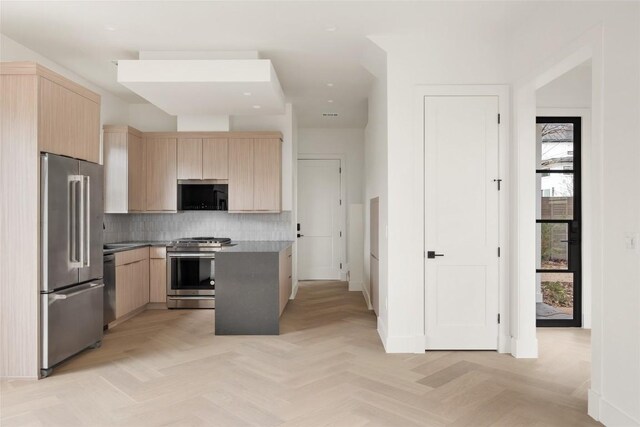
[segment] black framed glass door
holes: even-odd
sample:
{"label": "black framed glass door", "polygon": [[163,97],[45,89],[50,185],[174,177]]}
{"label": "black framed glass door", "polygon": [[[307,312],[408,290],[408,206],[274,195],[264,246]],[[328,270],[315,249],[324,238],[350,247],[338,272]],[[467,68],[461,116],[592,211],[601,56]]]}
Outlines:
{"label": "black framed glass door", "polygon": [[536,310],[537,326],[569,326],[580,327],[582,319],[581,276],[581,117],[537,117],[537,208],[536,225],[537,233]]}

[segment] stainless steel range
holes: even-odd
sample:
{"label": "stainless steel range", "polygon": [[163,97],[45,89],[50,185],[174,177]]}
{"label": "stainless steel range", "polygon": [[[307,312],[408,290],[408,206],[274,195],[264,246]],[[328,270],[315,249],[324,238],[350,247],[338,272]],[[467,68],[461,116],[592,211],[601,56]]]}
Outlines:
{"label": "stainless steel range", "polygon": [[227,238],[205,237],[194,237],[173,241],[167,249],[167,308],[215,308],[215,253],[221,250],[225,246],[231,244],[231,239]]}

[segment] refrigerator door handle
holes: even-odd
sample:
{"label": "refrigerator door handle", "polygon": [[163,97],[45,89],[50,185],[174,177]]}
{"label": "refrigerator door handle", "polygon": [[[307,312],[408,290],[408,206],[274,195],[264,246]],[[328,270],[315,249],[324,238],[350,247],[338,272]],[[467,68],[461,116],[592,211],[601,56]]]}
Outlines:
{"label": "refrigerator door handle", "polygon": [[82,294],[90,291],[96,288],[100,288],[104,287],[104,284],[100,283],[93,283],[89,285],[91,286],[85,288],[81,290],[66,294],[62,293],[59,293],[53,294],[51,298],[54,300],[63,300]]}
{"label": "refrigerator door handle", "polygon": [[[82,224],[79,228],[78,219],[78,186],[82,181],[82,177],[78,175],[72,175],[68,177],[71,209],[70,210],[70,221],[69,246],[70,250],[69,259],[70,268],[78,268],[82,267],[81,253],[78,252],[81,251],[82,241],[80,234],[82,234]],[[82,206],[82,198],[79,205]]]}
{"label": "refrigerator door handle", "polygon": [[85,258],[85,238],[84,240],[85,232],[85,218],[84,214],[85,198],[84,177],[81,175],[77,176],[79,183],[79,195],[80,199],[79,204],[80,212],[79,210],[78,244],[80,251],[78,260],[80,264],[79,263],[79,268],[82,268],[84,266]]}
{"label": "refrigerator door handle", "polygon": [[90,191],[90,176],[83,176],[83,193],[84,193],[86,187],[86,198],[84,194],[83,197],[85,197],[84,204],[84,212],[83,210],[84,218],[84,233],[85,237],[83,241],[83,266],[90,266],[90,249],[91,239],[90,216],[90,202],[91,198]]}

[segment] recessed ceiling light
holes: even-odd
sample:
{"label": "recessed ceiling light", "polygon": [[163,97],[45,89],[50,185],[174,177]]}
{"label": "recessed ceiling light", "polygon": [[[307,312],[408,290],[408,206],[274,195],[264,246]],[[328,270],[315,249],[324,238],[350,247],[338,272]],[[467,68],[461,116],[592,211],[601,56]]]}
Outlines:
{"label": "recessed ceiling light", "polygon": [[329,98],[328,103],[333,103],[334,102],[331,98],[330,100]]}
{"label": "recessed ceiling light", "polygon": [[328,88],[329,87],[333,87],[335,85],[332,83],[327,83]]}
{"label": "recessed ceiling light", "polygon": [[336,26],[329,26],[324,29],[328,32],[334,32],[338,29],[337,28]]}
{"label": "recessed ceiling light", "polygon": [[259,109],[262,107],[259,105],[253,105],[253,108],[255,109]]}
{"label": "recessed ceiling light", "polygon": [[111,25],[105,25],[105,30],[110,31],[116,31],[117,28],[115,26]]}
{"label": "recessed ceiling light", "polygon": [[250,92],[244,92],[243,95],[247,96],[251,96],[253,94]]}

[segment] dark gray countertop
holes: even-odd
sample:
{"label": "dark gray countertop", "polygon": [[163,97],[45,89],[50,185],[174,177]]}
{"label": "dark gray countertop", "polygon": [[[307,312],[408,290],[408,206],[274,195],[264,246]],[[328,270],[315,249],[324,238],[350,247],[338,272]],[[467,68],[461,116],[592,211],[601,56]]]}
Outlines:
{"label": "dark gray countertop", "polygon": [[108,243],[104,246],[115,245],[114,247],[104,248],[103,251],[104,255],[136,249],[141,247],[152,246],[166,246],[171,242],[165,241],[134,241],[130,242],[126,242]]}
{"label": "dark gray countertop", "polygon": [[221,252],[230,253],[249,253],[253,252],[258,253],[265,253],[273,252],[278,253],[292,245],[293,241],[233,241],[231,246],[223,247]]}
{"label": "dark gray countertop", "polygon": [[[278,253],[292,245],[293,241],[233,241],[232,245],[223,247],[222,251],[229,253],[266,253],[273,252]],[[103,253],[106,255],[135,249],[147,246],[167,246],[172,242],[166,241],[131,241],[129,242],[117,242],[109,244],[105,244],[105,246],[114,245],[114,247],[104,248]]]}

